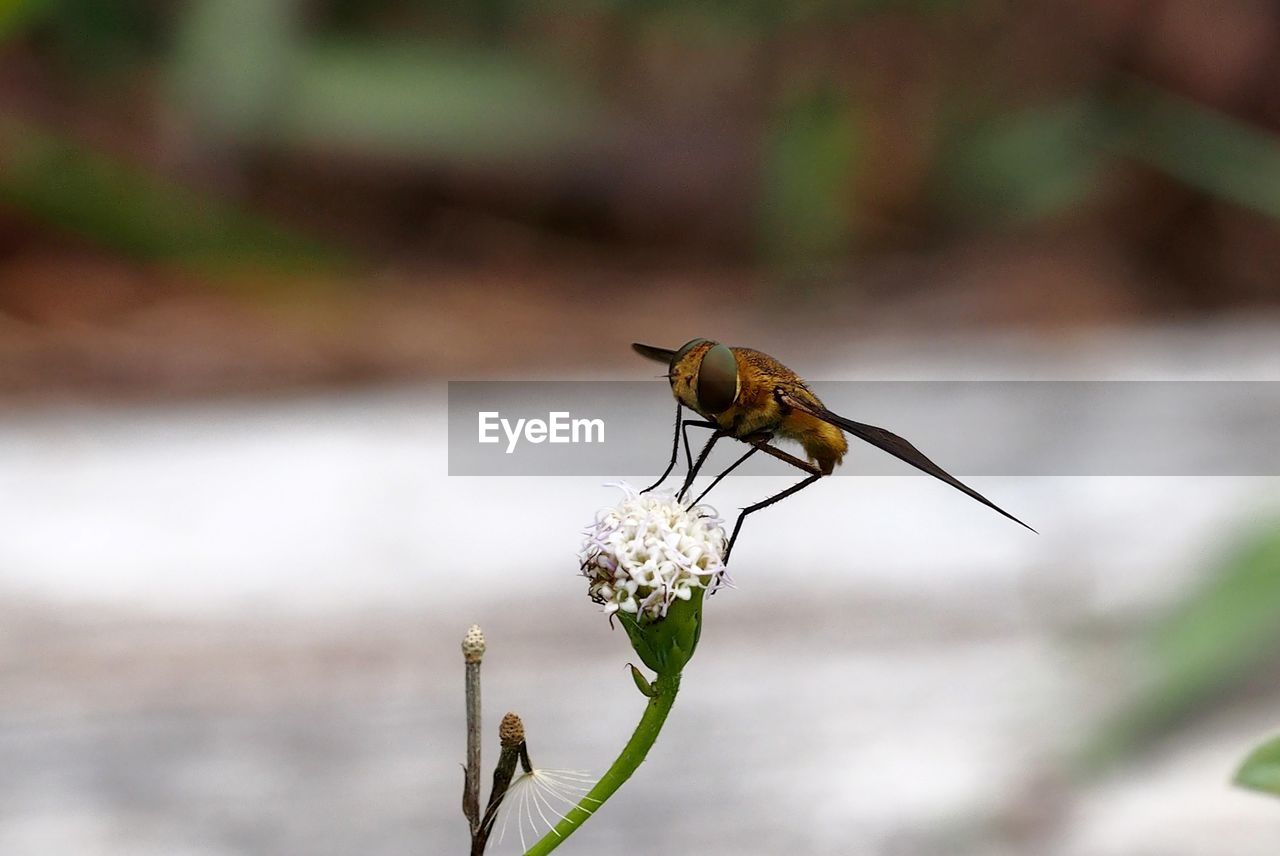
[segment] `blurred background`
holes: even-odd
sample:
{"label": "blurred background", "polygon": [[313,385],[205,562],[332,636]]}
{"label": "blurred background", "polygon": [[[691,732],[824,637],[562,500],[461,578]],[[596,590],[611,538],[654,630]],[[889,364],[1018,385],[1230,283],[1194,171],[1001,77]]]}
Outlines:
{"label": "blurred background", "polygon": [[[813,379],[1280,380],[1280,6],[1261,0],[678,2],[490,0],[464,4],[375,0],[9,0],[0,4],[0,854],[390,854],[463,852],[461,633],[476,620],[490,637],[484,689],[490,732],[508,708],[524,715],[536,765],[602,771],[630,732],[642,704],[623,668],[631,651],[587,601],[574,558],[581,526],[617,495],[594,478],[448,478],[444,382],[453,379],[642,379],[654,375],[626,346],[635,339],[675,347],[695,335],[762,348]],[[1228,785],[1246,751],[1280,726],[1280,481],[1273,477],[980,477],[972,483],[1042,531],[1037,538],[924,478],[873,477],[825,482],[752,521],[734,555],[738,589],[718,596],[668,731],[636,778],[566,846],[584,852],[1125,856],[1260,856],[1280,849],[1280,805]],[[714,501],[731,510],[794,479],[733,478]],[[946,419],[909,435],[924,448]],[[493,852],[520,852],[513,827]],[[670,447],[654,437],[654,473]]]}

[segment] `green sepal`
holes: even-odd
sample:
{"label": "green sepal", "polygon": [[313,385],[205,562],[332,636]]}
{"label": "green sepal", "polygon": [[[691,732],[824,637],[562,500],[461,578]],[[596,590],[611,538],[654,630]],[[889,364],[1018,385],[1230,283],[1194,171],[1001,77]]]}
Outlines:
{"label": "green sepal", "polygon": [[700,636],[703,600],[705,589],[693,589],[689,601],[677,600],[672,603],[665,618],[651,619],[620,612],[616,614],[627,633],[634,649],[642,661],[659,676],[680,674],[693,655]]}
{"label": "green sepal", "polygon": [[628,664],[634,681],[636,686],[642,694],[649,698],[655,697],[657,690],[648,680],[634,664]]}

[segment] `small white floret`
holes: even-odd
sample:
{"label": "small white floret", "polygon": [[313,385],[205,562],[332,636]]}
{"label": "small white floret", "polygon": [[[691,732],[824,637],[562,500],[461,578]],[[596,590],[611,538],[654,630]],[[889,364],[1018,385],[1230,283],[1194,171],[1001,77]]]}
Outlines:
{"label": "small white floret", "polygon": [[727,541],[720,517],[708,506],[687,507],[675,498],[673,491],[657,491],[641,494],[633,487],[621,482],[624,498],[615,506],[598,512],[594,524],[585,531],[586,538],[579,556],[583,574],[589,581],[589,595],[611,615],[619,611],[661,619],[675,600],[689,600],[695,588],[714,589],[721,582],[725,569],[722,558]]}

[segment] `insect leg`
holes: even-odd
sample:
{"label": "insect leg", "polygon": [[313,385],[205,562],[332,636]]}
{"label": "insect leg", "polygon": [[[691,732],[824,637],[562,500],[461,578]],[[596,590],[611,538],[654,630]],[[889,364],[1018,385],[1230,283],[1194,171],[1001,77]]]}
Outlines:
{"label": "insect leg", "polygon": [[737,461],[717,476],[713,481],[691,504],[696,505],[726,476],[757,451],[762,451],[811,474],[815,475],[821,472],[816,466],[780,450],[768,443],[773,436],[765,431],[739,438],[743,442],[750,444],[752,448]]}
{"label": "insect leg", "polygon": [[701,452],[696,462],[690,469],[680,490],[677,494],[677,500],[682,500],[717,441],[723,436],[725,436],[724,432],[717,425],[715,430]]}
{"label": "insect leg", "polygon": [[688,427],[702,427],[714,429],[720,428],[719,426],[709,421],[697,420],[685,420],[682,430],[686,455],[686,463],[688,471],[693,469],[693,461],[687,431]]}
{"label": "insect leg", "polygon": [[746,440],[756,448],[778,459],[812,475],[824,474],[817,466],[787,453],[769,444],[767,438],[754,437]]}
{"label": "insect leg", "polygon": [[729,557],[735,543],[744,520],[747,515],[776,503],[785,498],[794,494],[813,483],[822,477],[822,473],[815,473],[789,488],[760,502],[744,508],[738,518],[725,551],[724,562],[728,563]]}
{"label": "insect leg", "polygon": [[683,406],[681,402],[677,401],[675,429],[673,439],[673,447],[669,464],[657,481],[653,484],[641,491],[641,493],[646,493],[658,487],[668,477],[675,465],[678,455],[682,426],[682,414]]}
{"label": "insect leg", "polygon": [[677,401],[677,409],[675,430],[673,438],[673,446],[671,458],[667,467],[664,472],[656,482],[640,492],[642,494],[653,490],[661,485],[670,474],[673,469],[678,458],[681,438],[683,435],[686,454],[692,468],[692,460],[690,452],[687,431],[688,427],[700,427],[718,429],[718,425],[709,421],[701,420],[682,419],[683,405]]}
{"label": "insect leg", "polygon": [[761,447],[753,444],[751,448],[740,458],[717,476],[713,481],[697,498],[692,501],[691,505],[695,506],[724,478],[731,472],[750,457],[756,452],[761,450]]}

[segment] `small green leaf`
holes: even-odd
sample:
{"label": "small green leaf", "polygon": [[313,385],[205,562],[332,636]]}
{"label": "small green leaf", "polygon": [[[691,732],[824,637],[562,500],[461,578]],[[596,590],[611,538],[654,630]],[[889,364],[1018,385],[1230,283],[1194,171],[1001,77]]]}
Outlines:
{"label": "small green leaf", "polygon": [[1237,773],[1234,781],[1239,786],[1280,796],[1280,737],[1276,737],[1257,747],[1246,759]]}
{"label": "small green leaf", "polygon": [[628,664],[634,681],[637,687],[642,694],[649,698],[653,698],[656,694],[656,690],[653,685],[641,672],[634,664]]}

